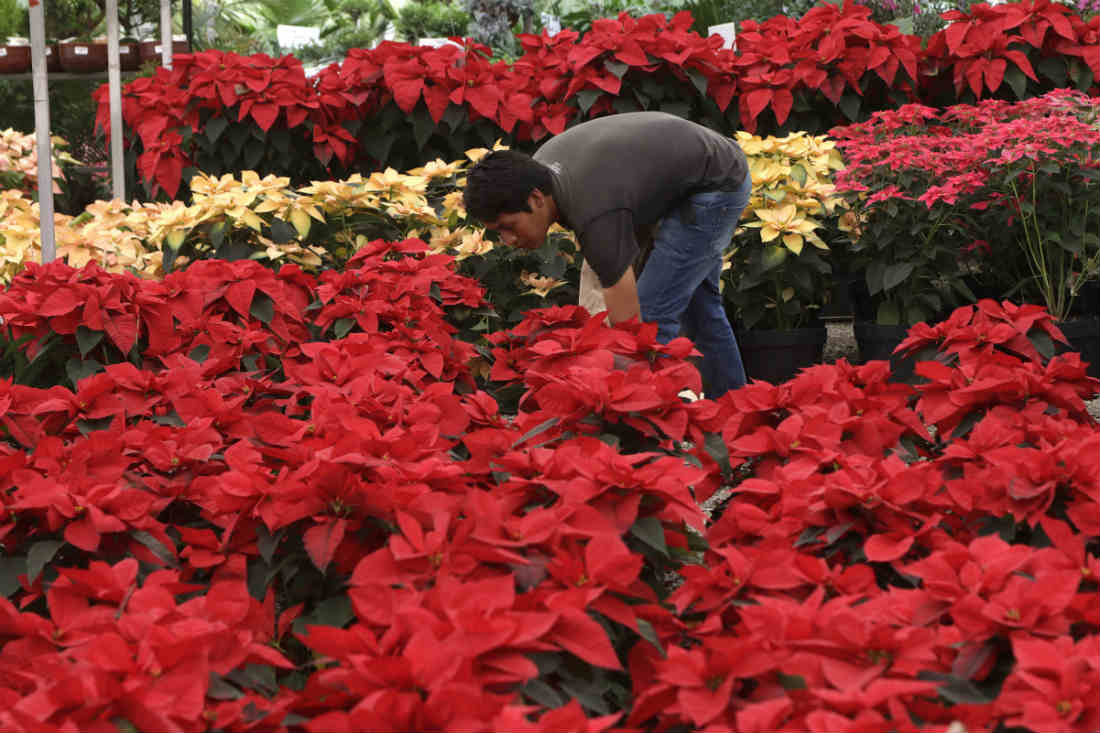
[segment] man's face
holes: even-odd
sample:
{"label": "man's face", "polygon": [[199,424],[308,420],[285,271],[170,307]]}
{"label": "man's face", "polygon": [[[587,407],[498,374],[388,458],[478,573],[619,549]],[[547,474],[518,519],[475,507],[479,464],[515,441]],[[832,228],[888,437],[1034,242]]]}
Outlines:
{"label": "man's face", "polygon": [[535,189],[527,200],[532,211],[507,213],[502,214],[494,221],[485,223],[486,228],[497,232],[504,243],[510,246],[532,250],[537,249],[543,245],[548,230],[553,221],[548,198],[542,191]]}

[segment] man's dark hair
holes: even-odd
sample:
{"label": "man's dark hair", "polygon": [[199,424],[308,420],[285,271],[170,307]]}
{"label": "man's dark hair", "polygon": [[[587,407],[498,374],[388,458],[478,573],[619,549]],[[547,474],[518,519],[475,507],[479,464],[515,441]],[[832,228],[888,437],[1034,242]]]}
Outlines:
{"label": "man's dark hair", "polygon": [[511,150],[496,150],[487,155],[468,171],[463,198],[468,217],[481,222],[495,221],[501,214],[531,211],[527,200],[533,190],[538,189],[552,195],[552,174],[548,167],[522,152]]}

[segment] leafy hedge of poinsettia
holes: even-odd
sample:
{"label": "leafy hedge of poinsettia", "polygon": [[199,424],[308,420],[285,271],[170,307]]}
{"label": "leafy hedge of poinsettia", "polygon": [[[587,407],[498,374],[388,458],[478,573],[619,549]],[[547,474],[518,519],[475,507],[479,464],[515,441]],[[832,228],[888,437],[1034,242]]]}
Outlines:
{"label": "leafy hedge of poinsettia", "polygon": [[[524,54],[511,65],[492,59],[486,47],[467,41],[464,47],[424,48],[395,43],[354,51],[310,80],[294,57],[241,56],[212,51],[176,56],[173,69],[128,82],[123,92],[123,119],[135,136],[128,141],[129,161],[152,195],[161,189],[173,198],[191,168],[215,174],[246,169],[292,176],[297,184],[390,166],[401,170],[433,158],[454,159],[465,150],[505,138],[512,146],[531,146],[581,120],[618,111],[656,109],[705,122],[729,134],[740,127],[765,135],[800,130],[816,133],[910,101],[947,105],[987,96],[1022,98],[1062,86],[1095,92],[1100,70],[1097,18],[1087,22],[1064,5],[1046,0],[1026,1],[948,13],[949,25],[922,48],[919,38],[871,21],[863,5],[822,3],[797,21],[780,16],[760,24],[746,21],[739,30],[737,51],[722,49],[719,37],[704,39],[690,31],[692,19],[686,11],[669,20],[661,15],[598,20],[583,37],[569,29],[552,36],[521,35]],[[108,127],[108,94],[105,86],[97,90],[99,126]]]}
{"label": "leafy hedge of poinsettia", "polygon": [[[310,275],[290,264],[275,273],[254,262],[200,261],[157,282],[63,265],[27,266],[0,298],[11,379],[0,382],[0,509],[0,727],[6,730],[669,730],[943,730],[957,720],[969,729],[1095,730],[1100,722],[1100,598],[1098,594],[1100,431],[1082,404],[1098,387],[1076,355],[1049,356],[1059,334],[1042,308],[984,301],[935,326],[916,326],[903,346],[920,359],[917,385],[893,382],[886,363],[817,365],[786,384],[755,383],[715,401],[684,402],[678,393],[699,387],[688,341],[657,345],[653,327],[630,323],[612,328],[575,306],[533,311],[517,328],[493,334],[490,354],[453,339],[447,312],[479,303],[481,289],[416,240],[367,245],[342,270]],[[708,523],[696,503],[730,490],[719,517]]]}

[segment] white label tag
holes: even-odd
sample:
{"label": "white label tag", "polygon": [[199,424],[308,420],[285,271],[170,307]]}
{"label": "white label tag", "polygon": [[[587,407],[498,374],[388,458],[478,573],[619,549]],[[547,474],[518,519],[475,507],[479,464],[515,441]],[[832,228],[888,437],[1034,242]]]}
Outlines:
{"label": "white label tag", "polygon": [[127,55],[130,53],[131,49],[129,46],[120,46],[119,51],[120,55]]}
{"label": "white label tag", "polygon": [[82,46],[74,46],[74,55],[88,55],[89,51],[88,47]]}
{"label": "white label tag", "polygon": [[162,48],[163,48],[162,44],[156,44],[154,48],[156,54],[161,54],[162,52]]}
{"label": "white label tag", "polygon": [[6,57],[7,53],[5,47],[0,47],[0,57]]}
{"label": "white label tag", "polygon": [[46,47],[45,51],[45,55],[48,56],[52,55],[52,48],[50,47]]}

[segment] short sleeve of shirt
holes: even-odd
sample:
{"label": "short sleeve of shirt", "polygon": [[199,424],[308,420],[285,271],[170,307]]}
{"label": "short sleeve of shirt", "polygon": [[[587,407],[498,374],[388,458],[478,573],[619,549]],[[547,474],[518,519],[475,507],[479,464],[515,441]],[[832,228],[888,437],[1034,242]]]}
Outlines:
{"label": "short sleeve of shirt", "polygon": [[633,224],[633,216],[628,209],[618,209],[602,215],[587,223],[578,237],[583,255],[605,288],[615,285],[634,261],[638,253],[638,246]]}

